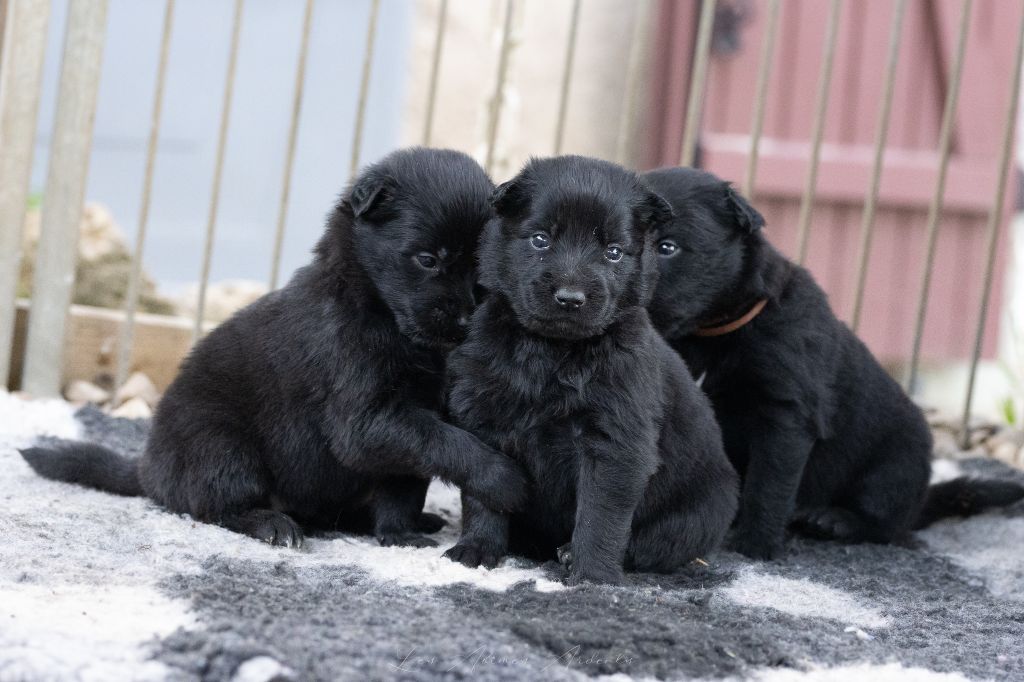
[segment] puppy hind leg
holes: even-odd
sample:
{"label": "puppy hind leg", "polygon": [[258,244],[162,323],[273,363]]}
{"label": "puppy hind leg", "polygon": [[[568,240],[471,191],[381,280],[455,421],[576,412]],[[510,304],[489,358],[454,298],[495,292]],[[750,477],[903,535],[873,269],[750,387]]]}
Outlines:
{"label": "puppy hind leg", "polygon": [[434,532],[444,525],[443,519],[432,514],[424,514],[422,510],[429,481],[414,477],[392,477],[384,480],[375,492],[372,504],[374,520],[374,534],[382,546],[435,547],[437,543],[421,534],[421,532]]}
{"label": "puppy hind leg", "polygon": [[[196,447],[189,458],[148,457],[149,466],[140,472],[142,476],[160,480],[162,489],[169,491],[164,505],[175,511],[186,511],[199,520],[215,524],[275,546],[302,548],[303,534],[298,523],[282,511],[273,509],[271,502],[273,490],[258,447],[247,438],[238,436],[226,429],[216,433],[206,432],[201,446]],[[167,467],[157,463],[174,461],[177,466]]]}
{"label": "puppy hind leg", "polygon": [[661,516],[651,522],[634,528],[626,554],[625,564],[626,570],[661,573],[672,572],[697,559],[703,559],[720,546],[734,516],[736,507],[725,495],[709,499],[708,504],[698,509],[678,510]]}
{"label": "puppy hind leg", "polygon": [[893,455],[892,444],[887,444],[887,451],[872,458],[870,467],[861,473],[853,488],[853,493],[837,500],[831,505],[803,510],[795,515],[792,527],[799,533],[812,537],[850,543],[865,542],[888,543],[907,532],[913,523],[925,492],[929,476],[927,446],[918,446],[919,453],[912,450],[896,450],[899,456]]}
{"label": "puppy hind leg", "polygon": [[795,514],[790,528],[802,535],[821,540],[832,540],[850,543],[865,541],[871,533],[870,524],[863,516],[851,510],[840,507],[830,506],[800,510]]}
{"label": "puppy hind leg", "polygon": [[304,540],[301,528],[293,519],[286,514],[270,509],[255,508],[236,514],[229,514],[222,517],[219,525],[231,530],[244,534],[272,545],[301,549]]}

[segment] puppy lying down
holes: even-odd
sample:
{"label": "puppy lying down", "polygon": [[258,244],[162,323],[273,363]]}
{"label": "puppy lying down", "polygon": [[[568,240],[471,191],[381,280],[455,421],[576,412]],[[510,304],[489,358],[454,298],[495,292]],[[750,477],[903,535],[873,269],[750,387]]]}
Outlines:
{"label": "puppy lying down", "polygon": [[558,557],[568,569],[568,581],[621,582],[624,569],[668,572],[714,549],[726,531],[737,507],[737,478],[724,453],[720,434],[709,405],[678,357],[654,330],[644,307],[654,287],[657,269],[651,230],[672,216],[664,201],[643,187],[635,174],[609,163],[578,156],[531,161],[517,177],[497,189],[492,200],[498,216],[487,225],[480,253],[481,281],[491,293],[472,317],[468,339],[449,356],[449,410],[454,422],[523,465],[532,480],[532,493],[524,511],[507,516],[491,511],[468,491],[463,492],[463,537],[445,556],[469,566],[495,566],[508,551],[541,559]]}
{"label": "puppy lying down", "polygon": [[770,559],[781,552],[787,524],[806,535],[849,542],[887,542],[948,514],[971,514],[991,505],[1007,504],[1024,496],[1024,488],[1010,482],[958,479],[928,488],[932,440],[924,416],[851,331],[835,317],[825,295],[808,271],[788,261],[770,245],[761,232],[763,218],[747,201],[714,175],[684,167],[647,172],[643,179],[672,205],[676,217],[658,229],[659,281],[650,309],[653,320],[696,376],[705,375],[703,387],[712,400],[730,458],[744,478],[735,542],[738,550],[751,557]]}

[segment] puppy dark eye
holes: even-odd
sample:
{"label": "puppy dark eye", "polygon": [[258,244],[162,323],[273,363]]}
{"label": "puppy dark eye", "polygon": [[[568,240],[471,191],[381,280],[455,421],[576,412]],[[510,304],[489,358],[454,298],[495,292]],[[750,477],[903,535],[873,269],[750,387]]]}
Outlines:
{"label": "puppy dark eye", "polygon": [[414,259],[420,267],[426,270],[432,271],[437,269],[439,264],[438,258],[432,254],[424,252],[416,255]]}
{"label": "puppy dark eye", "polygon": [[622,248],[617,245],[611,245],[606,248],[605,254],[605,258],[611,262],[617,262],[621,260],[623,256]]}
{"label": "puppy dark eye", "polygon": [[550,239],[548,235],[542,232],[538,232],[531,236],[531,244],[535,249],[542,250],[547,250],[550,246]]}
{"label": "puppy dark eye", "polygon": [[673,255],[677,252],[679,247],[672,240],[662,240],[657,246],[657,251],[659,256],[668,257]]}

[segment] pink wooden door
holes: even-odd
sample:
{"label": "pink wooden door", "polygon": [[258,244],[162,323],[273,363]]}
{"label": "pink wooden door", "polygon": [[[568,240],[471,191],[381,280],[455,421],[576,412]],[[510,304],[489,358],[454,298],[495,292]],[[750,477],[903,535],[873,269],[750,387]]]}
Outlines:
{"label": "pink wooden door", "polygon": [[[876,354],[889,362],[906,358],[910,351],[925,245],[927,212],[937,175],[937,142],[961,6],[960,0],[910,0],[903,29],[888,144],[876,220],[860,334]],[[970,351],[984,264],[984,227],[997,179],[998,147],[1009,94],[1016,28],[1024,6],[1015,1],[974,3],[957,117],[923,343],[924,358],[964,358]],[[845,0],[843,6],[806,263],[827,292],[839,317],[849,320],[852,310],[862,206],[869,184],[887,42],[894,5],[890,0]],[[809,158],[814,106],[829,4],[818,0],[784,0],[769,92],[754,199],[767,218],[769,238],[788,256],[796,253],[796,226]],[[766,20],[766,0],[739,2],[750,12],[740,31],[740,49],[730,54],[712,53],[702,121],[701,166],[739,184],[745,172],[760,47]],[[677,163],[697,2],[662,2],[658,42],[662,51],[653,71],[656,115],[650,124],[649,166]],[[1004,218],[985,345],[986,355],[995,350],[1003,278],[1006,223]],[[1009,216],[1010,191],[1005,212]]]}

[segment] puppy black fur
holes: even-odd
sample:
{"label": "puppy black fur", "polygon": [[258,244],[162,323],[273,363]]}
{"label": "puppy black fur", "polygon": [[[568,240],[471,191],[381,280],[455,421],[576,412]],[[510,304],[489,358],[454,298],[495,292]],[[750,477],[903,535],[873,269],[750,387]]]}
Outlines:
{"label": "puppy black fur", "polygon": [[71,443],[55,449],[23,450],[24,458],[42,475],[123,494],[148,496],[167,508],[279,545],[301,545],[302,526],[372,532],[382,544],[434,545],[420,533],[436,531],[444,524],[439,517],[421,513],[429,478],[435,475],[462,486],[494,509],[512,510],[525,499],[527,481],[518,466],[468,433],[441,420],[444,356],[463,337],[474,302],[474,260],[479,234],[491,214],[489,199],[494,185],[470,157],[454,151],[411,149],[394,153],[364,171],[332,213],[312,264],[298,271],[287,286],[258,300],[212,331],[193,350],[157,408],[145,454],[136,462],[94,445]]}
{"label": "puppy black fur", "polygon": [[481,281],[490,294],[473,316],[467,340],[449,357],[449,409],[454,421],[523,465],[532,477],[532,493],[524,511],[509,517],[489,511],[470,491],[463,491],[463,537],[446,555],[468,566],[494,566],[508,550],[540,559],[558,557],[568,568],[568,581],[621,582],[624,568],[668,572],[714,549],[726,531],[736,509],[737,477],[726,458],[711,408],[676,355],[653,328],[644,307],[654,286],[657,264],[648,232],[671,216],[664,202],[641,185],[636,175],[610,163],[579,157],[532,160],[516,178],[498,188],[493,199],[498,217],[488,224],[481,248]]}
{"label": "puppy black fur", "polygon": [[[709,173],[683,167],[646,172],[643,179],[672,205],[676,217],[659,230],[657,247],[660,277],[650,310],[654,323],[684,359],[695,376],[705,375],[703,387],[712,400],[730,459],[744,478],[735,542],[741,552],[755,558],[772,558],[781,551],[787,524],[810,536],[852,542],[864,541],[887,542],[942,516],[973,513],[992,504],[1005,504],[1024,496],[1024,490],[1015,484],[957,479],[928,489],[932,438],[922,413],[872,356],[864,344],[832,313],[826,296],[807,271],[784,258],[763,238],[763,217],[727,184]],[[745,326],[722,336],[694,337],[696,329],[740,318],[763,298],[768,301],[762,312]]]}

